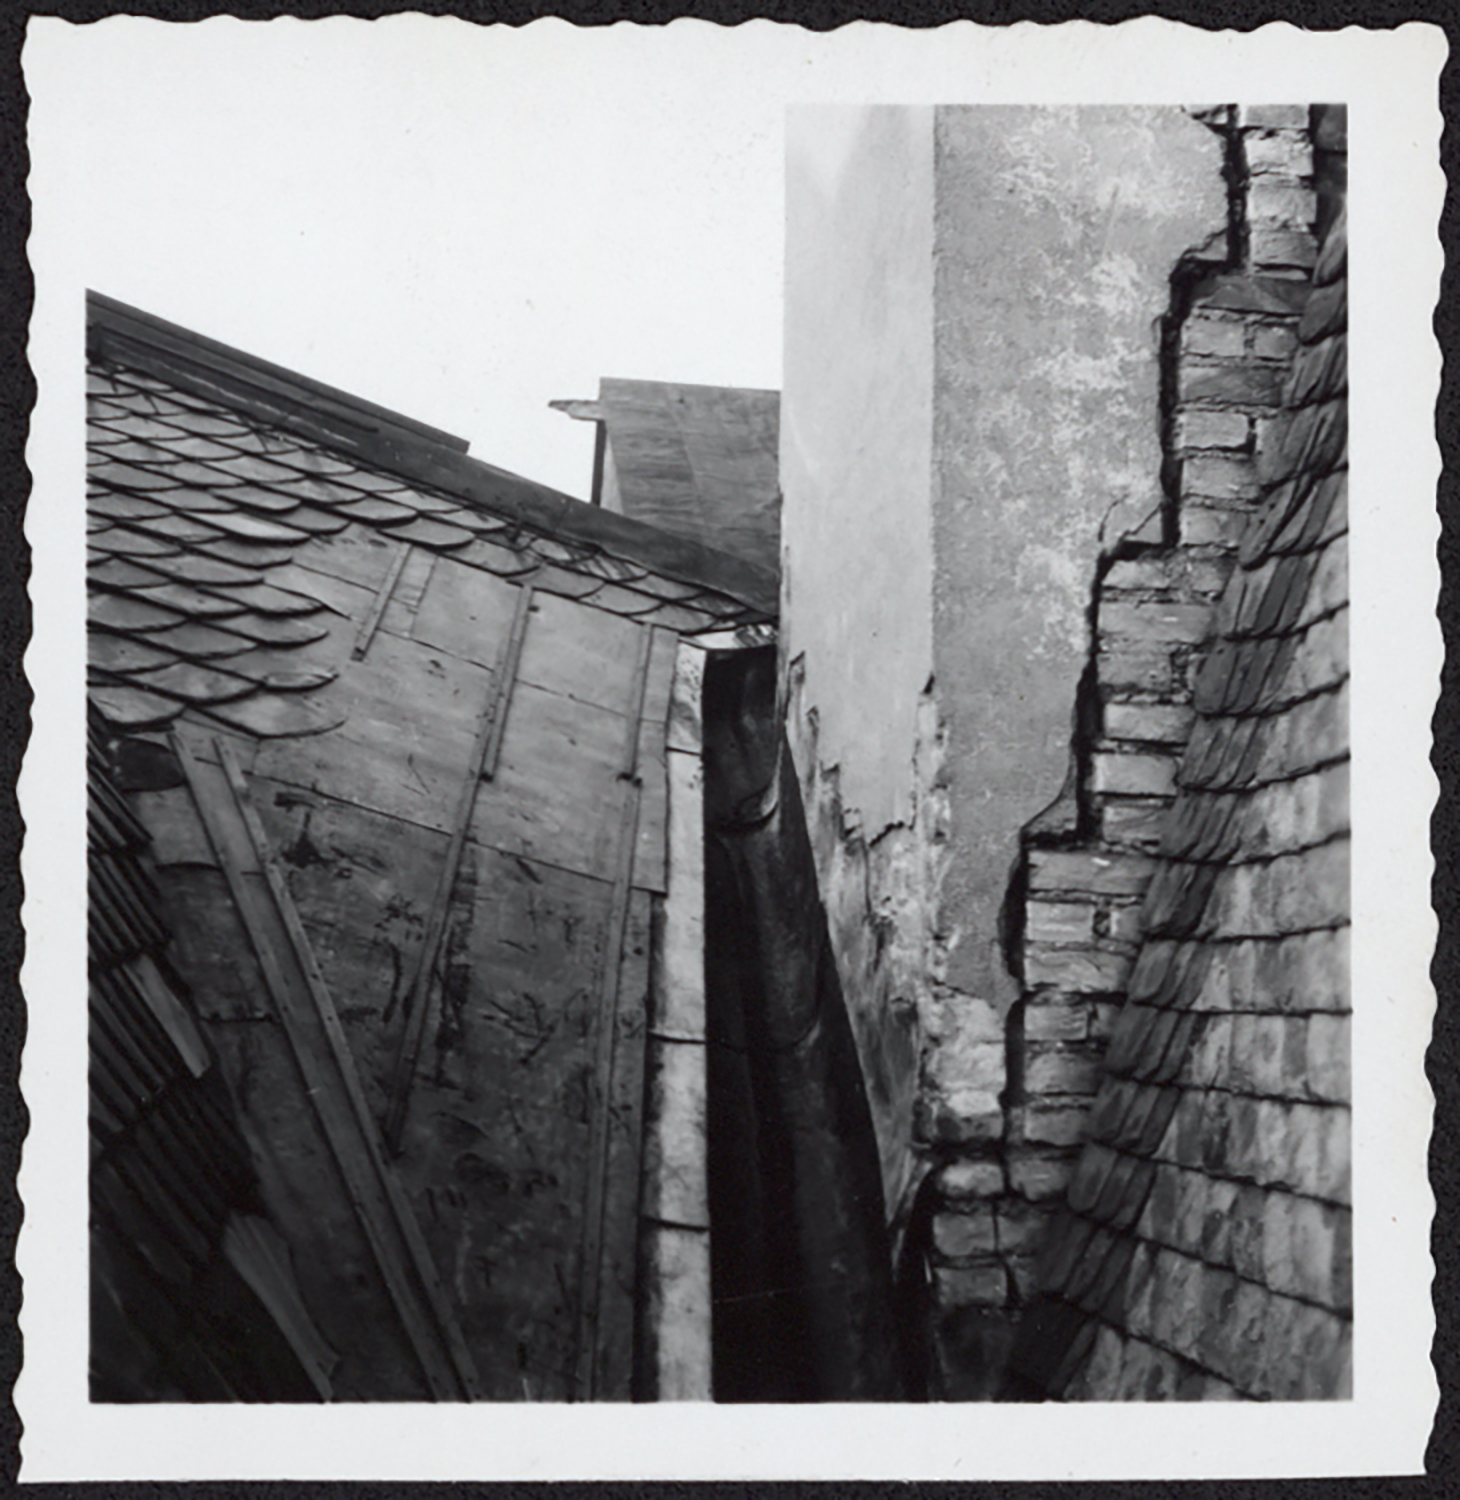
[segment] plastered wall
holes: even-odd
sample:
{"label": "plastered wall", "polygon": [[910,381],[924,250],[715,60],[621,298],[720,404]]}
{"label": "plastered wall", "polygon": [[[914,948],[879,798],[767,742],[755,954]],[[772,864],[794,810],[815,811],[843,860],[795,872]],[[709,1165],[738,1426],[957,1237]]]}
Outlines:
{"label": "plastered wall", "polygon": [[1173,267],[1184,254],[1227,255],[1228,225],[1222,142],[1182,109],[813,108],[788,115],[785,361],[781,437],[783,524],[782,646],[791,739],[817,842],[819,871],[878,1127],[889,1206],[906,1205],[931,1152],[996,1141],[1003,1131],[1007,1013],[1019,991],[1000,945],[1000,909],[1025,826],[1058,799],[1069,762],[1072,706],[1091,642],[1090,595],[1101,548],[1161,502],[1161,341]]}
{"label": "plastered wall", "polygon": [[781,432],[783,660],[804,662],[806,703],[818,716],[820,754],[840,771],[844,810],[871,836],[909,816],[917,705],[932,668],[931,452],[933,421],[933,111],[884,107],[816,107],[788,112],[786,294]]}
{"label": "plastered wall", "polygon": [[1023,825],[1058,796],[1067,771],[1074,692],[1089,649],[1091,581],[1102,547],[1136,526],[1161,503],[1160,340],[1173,270],[1185,255],[1227,256],[1228,222],[1222,141],[1180,107],[1051,108],[940,107],[935,122],[934,664],[948,726],[952,856],[943,894],[942,925],[954,936],[947,978],[957,990],[1006,1008],[1015,991],[997,941],[997,919]]}

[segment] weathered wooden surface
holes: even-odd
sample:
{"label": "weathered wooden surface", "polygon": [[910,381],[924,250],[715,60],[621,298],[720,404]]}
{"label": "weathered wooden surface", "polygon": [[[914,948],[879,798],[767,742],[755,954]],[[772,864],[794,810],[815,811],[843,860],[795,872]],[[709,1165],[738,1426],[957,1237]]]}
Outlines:
{"label": "weathered wooden surface", "polygon": [[[306,943],[337,1009],[373,1130],[386,1118],[390,1070],[411,1014],[425,1022],[395,1168],[488,1397],[498,1399],[628,1398],[634,1379],[646,1034],[654,938],[651,893],[665,890],[670,832],[666,734],[676,637],[564,597],[535,595],[516,669],[504,651],[521,585],[416,549],[405,558],[362,660],[352,656],[400,547],[355,524],[304,544],[270,584],[322,602],[317,642],[279,655],[292,671],[338,674],[312,696],[341,726],[308,738],[260,741],[226,732]],[[342,1360],[333,1378],[337,1396],[424,1397],[418,1359],[386,1316],[392,1293],[339,1185],[337,1155],[304,1101],[313,1085],[302,1075],[208,836],[185,787],[142,794],[140,809],[157,834],[158,876],[180,916],[178,954],[245,1107],[246,1127],[311,1301],[330,1310],[320,1329]],[[216,829],[256,924],[270,911],[266,879],[246,832],[233,821]],[[483,723],[500,697],[500,743],[492,776],[477,785],[458,868],[451,872],[450,831],[475,771]],[[210,797],[229,795],[207,713],[186,712],[176,725]],[[442,946],[413,1012],[410,982],[441,881],[449,893]],[[578,1326],[588,1217],[596,1286],[586,1344]],[[295,955],[283,950],[282,963],[304,1001],[310,992]],[[413,1276],[404,1244],[393,1276]],[[594,1079],[595,1035],[601,1038],[602,1079]],[[264,652],[248,671],[276,670]]]}
{"label": "weathered wooden surface", "polygon": [[620,714],[572,701],[521,682],[514,693],[495,781],[476,801],[471,837],[478,843],[604,879],[610,875],[615,826],[604,811],[618,807],[616,788],[624,720]]}
{"label": "weathered wooden surface", "polygon": [[704,1231],[660,1224],[645,1239],[639,1324],[639,1368],[642,1372],[640,1388],[644,1399],[705,1401],[712,1397],[710,1302],[706,1290],[710,1282],[709,1237]]}
{"label": "weathered wooden surface", "polygon": [[641,1276],[636,1394],[645,1399],[709,1399],[712,1393],[710,1239],[707,1145],[707,1096],[704,926],[705,922],[703,773],[700,749],[700,703],[703,657],[694,647],[677,648],[669,714],[675,748],[667,751],[667,862],[665,894],[654,901],[641,1216]]}
{"label": "weathered wooden surface", "polygon": [[501,643],[508,630],[519,590],[513,584],[448,558],[438,558],[415,613],[411,631],[416,640],[492,670],[495,666]]}
{"label": "weathered wooden surface", "polygon": [[358,660],[365,656],[383,615],[390,604],[395,589],[412,551],[409,543],[401,543],[398,550],[377,590],[375,597],[359,626],[355,642],[352,648],[352,656]]}
{"label": "weathered wooden surface", "polygon": [[[594,984],[595,994],[589,1040],[591,1059],[588,1181],[583,1214],[581,1268],[575,1322],[575,1394],[589,1400],[598,1394],[599,1358],[611,1318],[605,1316],[606,1242],[613,1235],[607,1200],[612,1196],[616,1054],[623,987],[628,919],[633,894],[631,887],[640,802],[637,768],[639,732],[651,654],[652,632],[641,628],[635,640],[634,660],[622,722],[622,739],[615,792],[619,809],[618,826],[612,848],[613,887],[603,954]],[[631,1182],[637,1188],[637,1170]]]}
{"label": "weathered wooden surface", "polygon": [[595,982],[611,893],[603,882],[469,843],[454,893],[437,1024],[423,1051],[399,1159],[435,1257],[452,1286],[486,1393],[494,1399],[567,1399],[573,1395],[573,1313],[589,1137],[588,1039]]}
{"label": "weathered wooden surface", "polygon": [[305,1301],[326,1342],[341,1358],[331,1378],[337,1399],[424,1400],[430,1393],[403,1330],[389,1311],[388,1291],[349,1199],[339,1190],[337,1166],[317,1115],[306,1104],[306,1088],[294,1053],[273,1010],[232,899],[220,873],[175,868],[163,887],[176,919],[178,965],[190,983],[206,1032],[227,1078],[270,1211],[290,1246],[292,1263]]}
{"label": "weathered wooden surface", "polygon": [[332,627],[329,662],[341,668],[340,679],[322,695],[332,708],[337,705],[348,715],[341,727],[327,734],[268,744],[261,749],[254,768],[258,774],[331,795],[430,828],[448,831],[471,751],[476,722],[489,689],[490,674],[476,665],[382,631],[364,661],[346,661],[356,633],[348,621]]}
{"label": "weathered wooden surface", "polygon": [[[222,767],[195,761],[180,741],[176,747],[197,808],[262,976],[274,1015],[288,1044],[299,1078],[339,1176],[319,1184],[338,1205],[340,1186],[368,1245],[374,1264],[430,1394],[437,1399],[472,1397],[476,1377],[452,1319],[435,1290],[433,1269],[415,1250],[414,1226],[404,1201],[379,1156],[348,1047],[236,762],[221,745]],[[315,1244],[313,1253],[328,1255],[328,1245]],[[376,1305],[375,1321],[390,1322]]]}
{"label": "weathered wooden surface", "polygon": [[650,1038],[647,1065],[649,1080],[643,1213],[653,1221],[708,1231],[710,1227],[704,1146],[706,1127],[706,1089],[704,1042]]}
{"label": "weathered wooden surface", "polygon": [[[478,1394],[476,1373],[454,1314],[393,1169],[384,1160],[355,1060],[323,974],[255,805],[252,792],[226,742],[218,740],[217,748],[234,802],[264,876],[275,914],[281,924],[314,1011],[303,1013],[304,1027],[290,1018],[301,1040],[311,1048],[311,1063],[327,1086],[336,1086],[348,1105],[341,1132],[338,1125],[330,1127],[336,1156],[355,1155],[359,1160],[341,1163],[347,1178],[359,1173],[368,1192],[380,1191],[388,1211],[388,1221],[371,1225],[371,1239],[382,1243],[376,1254],[384,1270],[391,1260],[389,1279],[405,1281],[408,1306],[399,1308],[426,1367],[437,1363],[443,1346],[453,1380],[441,1386],[439,1372],[431,1378],[439,1394],[474,1399]],[[413,1275],[424,1295],[424,1309],[409,1282]],[[263,954],[262,932],[251,933],[256,950]],[[426,1324],[419,1332],[410,1326],[418,1319]],[[318,1044],[318,1033],[323,1033],[324,1050]]]}
{"label": "weathered wooden surface", "polygon": [[520,675],[523,682],[580,702],[622,713],[642,627],[633,621],[572,601],[544,594],[538,598],[535,624],[523,653]]}
{"label": "weathered wooden surface", "polygon": [[383,1116],[386,1083],[405,1014],[409,981],[421,943],[432,893],[447,848],[447,835],[291,787],[257,778],[255,796],[271,838],[285,867],[288,886],[336,999],[376,1117]]}
{"label": "weathered wooden surface", "polygon": [[398,1150],[402,1126],[419,1057],[421,1038],[428,1022],[432,980],[438,966],[440,947],[447,917],[447,908],[455,882],[478,790],[483,780],[494,776],[531,607],[532,591],[530,584],[517,591],[511,623],[496,660],[492,694],[480,712],[473,747],[458,798],[447,849],[439,871],[406,1000],[408,1009],[390,1085],[384,1127],[386,1143],[393,1153]]}
{"label": "weathered wooden surface", "polygon": [[577,1393],[583,1398],[626,1399],[631,1391],[634,1363],[634,1307],[639,1235],[638,1207],[641,1194],[646,1033],[652,930],[648,892],[631,892],[621,953],[619,979],[613,1020],[614,1042],[607,1092],[605,1169],[598,1295],[593,1344],[591,1388]]}

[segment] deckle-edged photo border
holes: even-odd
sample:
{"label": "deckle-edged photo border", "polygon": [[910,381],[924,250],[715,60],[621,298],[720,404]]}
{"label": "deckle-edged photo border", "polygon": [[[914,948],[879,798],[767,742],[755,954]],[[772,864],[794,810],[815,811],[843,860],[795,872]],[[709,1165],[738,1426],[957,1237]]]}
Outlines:
{"label": "deckle-edged photo border", "polygon": [[[759,22],[730,31],[682,21],[649,38],[622,27],[600,35],[553,22],[473,34],[497,67],[571,69],[608,91],[623,49],[655,45],[666,65],[666,116],[726,75],[775,103],[1201,103],[1220,101],[1341,101],[1349,106],[1351,361],[1355,1379],[1352,1401],[1312,1403],[823,1407],[609,1406],[105,1407],[87,1401],[84,693],[83,292],[87,276],[70,229],[87,215],[85,175],[73,171],[86,102],[65,90],[69,26],[34,21],[24,60],[32,104],[32,264],[37,286],[30,355],[40,390],[27,457],[35,479],[25,530],[33,550],[34,639],[25,663],[35,697],[34,730],[22,775],[29,1029],[21,1082],[31,1121],[22,1164],[25,1365],[17,1389],[25,1480],[244,1478],[1151,1478],[1399,1473],[1419,1469],[1434,1407],[1426,1155],[1432,1103],[1422,1066],[1434,1004],[1427,972],[1434,941],[1427,832],[1436,786],[1426,758],[1439,668],[1433,415],[1440,361],[1430,326],[1440,271],[1437,79],[1445,44],[1433,28],[1312,35],[1284,26],[1215,35],[1153,21],[985,31],[966,22],[922,34],[860,24],[824,36]],[[397,16],[371,25],[379,47],[405,27],[437,27],[442,70],[481,63],[456,23]],[[161,23],[112,17],[87,42],[115,48],[119,66]]]}

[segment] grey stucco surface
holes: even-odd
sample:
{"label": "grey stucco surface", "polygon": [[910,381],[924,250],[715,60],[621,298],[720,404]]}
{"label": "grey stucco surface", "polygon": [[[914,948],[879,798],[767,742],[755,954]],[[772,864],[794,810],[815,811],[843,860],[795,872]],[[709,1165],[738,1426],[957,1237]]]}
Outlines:
{"label": "grey stucco surface", "polygon": [[805,656],[805,700],[817,710],[821,763],[839,765],[842,802],[870,836],[909,816],[918,700],[932,668],[931,450],[933,425],[933,112],[930,108],[838,107],[795,108],[788,113],[786,291],[781,429],[783,661]]}
{"label": "grey stucco surface", "polygon": [[1074,695],[1090,642],[1086,614],[1101,547],[1139,524],[1160,501],[1159,321],[1169,305],[1169,278],[1183,254],[1222,236],[1228,219],[1221,139],[1180,108],[975,106],[936,110],[933,471],[934,667],[947,730],[952,830],[940,925],[953,939],[946,978],[955,989],[1004,1005],[1015,993],[997,948],[996,921],[1023,826],[1058,796],[1068,768]]}

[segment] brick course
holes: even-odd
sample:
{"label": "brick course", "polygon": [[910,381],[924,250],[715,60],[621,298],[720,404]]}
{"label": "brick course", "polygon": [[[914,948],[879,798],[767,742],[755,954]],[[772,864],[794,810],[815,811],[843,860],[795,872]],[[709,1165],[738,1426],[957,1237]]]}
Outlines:
{"label": "brick course", "polygon": [[[1113,992],[1102,1079],[1060,1216],[1043,1249],[1039,1298],[1012,1353],[1014,1371],[1046,1392],[1071,1399],[1336,1397],[1348,1393],[1351,1290],[1348,938],[1348,755],[1344,256],[1329,242],[1310,302],[1305,274],[1318,259],[1311,226],[1326,211],[1318,183],[1306,108],[1261,105],[1235,111],[1233,139],[1245,166],[1245,263],[1198,286],[1178,342],[1170,441],[1179,479],[1164,551],[1121,560],[1106,571],[1098,607],[1100,724],[1086,773],[1101,845],[1030,853],[1030,891],[1077,902],[1077,872],[1096,872],[1116,841],[1158,851],[1136,925],[1092,889],[1095,939],[1145,934],[1124,1006]],[[1032,941],[1025,951],[1025,984],[1047,986],[1026,1007],[1025,1128],[1036,1113],[1051,1026],[1063,974]],[[1151,746],[1186,744],[1174,787],[1133,796]],[[1221,600],[1200,628],[1192,561],[1202,562]]]}
{"label": "brick course", "polygon": [[1097,585],[1091,695],[1075,757],[1078,813],[1050,843],[1032,831],[1014,888],[1022,996],[1003,1035],[964,1035],[934,1018],[924,1059],[916,1135],[941,1161],[932,1175],[931,1273],[936,1307],[977,1317],[976,1357],[997,1360],[1008,1320],[1036,1298],[1013,1368],[1049,1394],[1088,1399],[1204,1399],[1341,1393],[1346,1383],[1348,1134],[1346,565],[1343,483],[1323,478],[1315,494],[1288,479],[1344,462],[1343,426],[1332,413],[1294,418],[1284,405],[1343,400],[1342,299],[1326,289],[1300,329],[1316,255],[1314,154],[1306,107],[1271,105],[1206,112],[1226,131],[1244,192],[1232,239],[1242,257],[1193,286],[1173,338],[1167,420],[1168,504],[1121,543]]}

